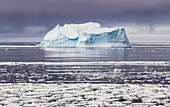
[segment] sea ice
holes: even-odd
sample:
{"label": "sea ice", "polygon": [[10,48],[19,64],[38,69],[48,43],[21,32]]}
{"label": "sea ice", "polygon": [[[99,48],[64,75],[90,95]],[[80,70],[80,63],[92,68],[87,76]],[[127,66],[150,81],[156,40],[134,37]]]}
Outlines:
{"label": "sea ice", "polygon": [[53,29],[47,33],[44,37],[44,40],[37,46],[44,47],[129,47],[130,45],[129,41],[126,35],[125,30],[123,27],[117,28],[101,28],[100,24],[99,23],[87,22],[89,23],[79,24],[65,24],[63,27],[58,25]]}

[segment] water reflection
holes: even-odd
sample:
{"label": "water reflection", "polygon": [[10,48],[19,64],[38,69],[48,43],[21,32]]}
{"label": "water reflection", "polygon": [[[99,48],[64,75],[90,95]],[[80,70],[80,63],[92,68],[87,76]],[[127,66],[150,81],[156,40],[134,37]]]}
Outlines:
{"label": "water reflection", "polygon": [[44,58],[45,56],[46,60],[57,61],[107,61],[105,60],[110,61],[114,61],[125,60],[126,48],[111,48],[113,49],[109,48],[44,48]]}
{"label": "water reflection", "polygon": [[0,62],[39,62],[44,61],[44,53],[43,49],[39,48],[23,47],[1,47],[0,50]]}
{"label": "water reflection", "polygon": [[0,47],[0,62],[36,62],[49,61],[60,62],[64,61],[65,62],[70,61],[68,62],[75,61],[170,61],[170,48],[168,47],[141,47],[121,48],[74,48],[49,48],[29,47]]}

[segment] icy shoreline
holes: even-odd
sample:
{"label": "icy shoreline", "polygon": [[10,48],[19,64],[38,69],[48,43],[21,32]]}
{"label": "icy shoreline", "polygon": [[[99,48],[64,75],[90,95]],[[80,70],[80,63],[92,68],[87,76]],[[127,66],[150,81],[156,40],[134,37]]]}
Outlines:
{"label": "icy shoreline", "polygon": [[169,85],[163,85],[159,84],[155,85],[145,84],[139,85],[141,84],[88,84],[90,83],[85,84],[81,83],[82,84],[35,84],[27,83],[13,84],[9,83],[11,84],[0,84],[0,105],[3,106],[15,106],[19,107],[28,106],[33,106],[37,107],[42,106],[83,106],[81,107],[88,106],[106,106],[110,107],[117,106],[121,107],[128,106],[136,106],[140,107],[151,106],[170,106],[169,97],[170,89],[169,91],[170,87]]}
{"label": "icy shoreline", "polygon": [[151,84],[168,84],[170,83],[170,79],[169,77],[170,73],[170,69],[169,62],[165,61],[159,62],[160,61],[155,61],[151,62],[151,61],[146,62],[138,61],[121,61],[115,62],[117,61],[113,61],[109,62],[1,62],[0,65],[0,82],[3,83],[96,83],[101,84],[105,83],[124,84],[146,84],[144,83]]}
{"label": "icy shoreline", "polygon": [[101,61],[97,62],[0,62],[0,65],[17,65],[26,64],[24,65],[35,64],[50,65],[114,65],[112,64],[117,65],[145,65],[160,66],[168,66],[170,65],[170,61]]}

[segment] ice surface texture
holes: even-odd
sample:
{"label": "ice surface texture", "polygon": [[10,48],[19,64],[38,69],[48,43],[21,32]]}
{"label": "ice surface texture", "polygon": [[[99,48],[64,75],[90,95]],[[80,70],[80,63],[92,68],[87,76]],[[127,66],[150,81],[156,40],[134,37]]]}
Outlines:
{"label": "ice surface texture", "polygon": [[125,30],[123,27],[117,28],[101,28],[100,24],[99,23],[87,22],[89,23],[79,24],[66,24],[62,27],[58,25],[55,28],[50,31],[45,35],[44,39],[39,46],[42,47],[129,47],[130,45],[129,41],[126,35]]}

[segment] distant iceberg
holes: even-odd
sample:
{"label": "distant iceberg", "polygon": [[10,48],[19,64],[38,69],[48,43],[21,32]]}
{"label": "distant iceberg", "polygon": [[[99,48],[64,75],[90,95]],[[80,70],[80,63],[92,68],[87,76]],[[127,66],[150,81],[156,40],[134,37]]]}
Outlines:
{"label": "distant iceberg", "polygon": [[130,45],[129,41],[126,35],[125,30],[123,27],[117,28],[101,28],[100,24],[99,23],[87,22],[89,23],[79,24],[65,24],[63,27],[58,25],[53,29],[47,33],[44,37],[43,41],[37,46],[41,47],[129,47]]}

